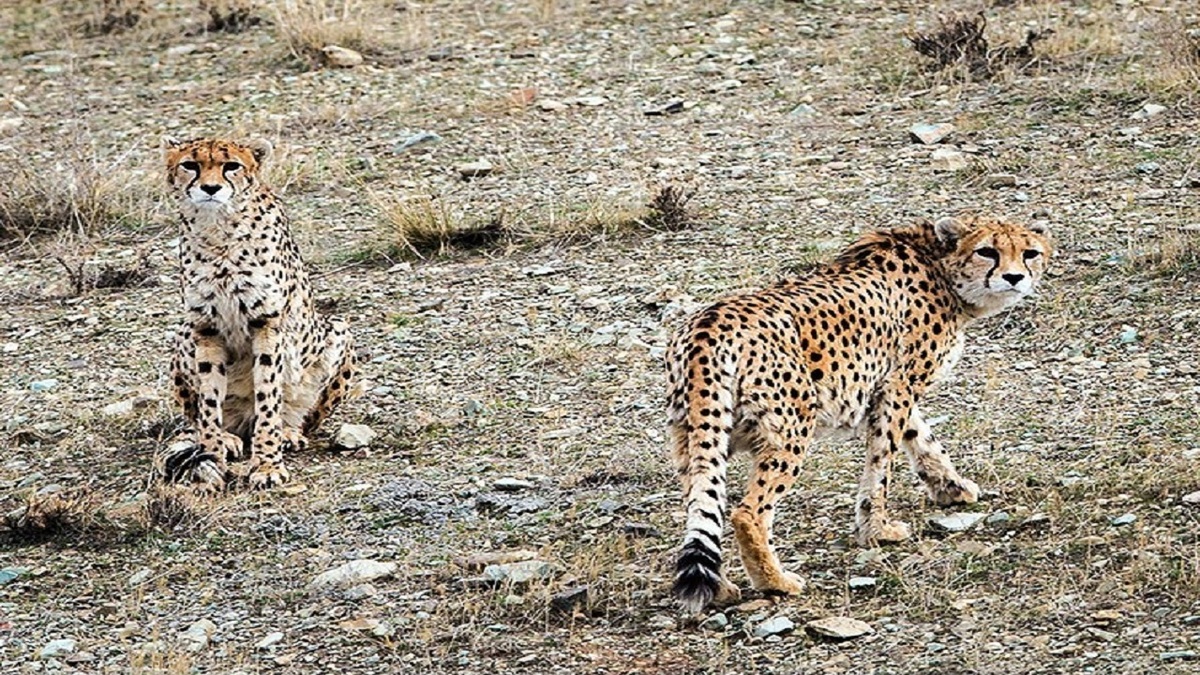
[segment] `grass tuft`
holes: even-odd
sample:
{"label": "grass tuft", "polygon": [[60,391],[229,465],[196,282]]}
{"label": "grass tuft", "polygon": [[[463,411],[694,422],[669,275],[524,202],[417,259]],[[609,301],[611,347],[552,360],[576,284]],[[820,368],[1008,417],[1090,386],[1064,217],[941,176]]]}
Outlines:
{"label": "grass tuft", "polygon": [[27,497],[24,505],[4,515],[0,530],[11,540],[18,543],[34,543],[64,535],[81,535],[100,530],[107,521],[100,507],[100,501],[96,494],[86,487],[77,489],[36,492]]}
{"label": "grass tuft", "polygon": [[209,21],[205,28],[207,32],[230,33],[239,33],[264,23],[264,19],[255,13],[255,6],[251,0],[200,0],[200,9],[208,13]]}
{"label": "grass tuft", "polygon": [[954,67],[963,67],[972,77],[983,79],[992,78],[1004,65],[1015,63],[1021,68],[1028,67],[1036,60],[1035,44],[1053,34],[1052,30],[1037,31],[1032,29],[1027,32],[1023,43],[1015,46],[1009,45],[991,48],[984,34],[987,23],[985,15],[981,12],[972,17],[958,16],[940,18],[937,30],[924,34],[919,33],[907,36],[914,50],[933,61],[933,71]]}
{"label": "grass tuft", "polygon": [[127,176],[77,155],[56,170],[34,170],[31,166],[21,165],[14,168],[0,197],[0,242],[28,240],[53,235],[79,236],[100,232],[105,226],[125,221],[130,218],[133,198]]}
{"label": "grass tuft", "polygon": [[352,0],[286,0],[274,4],[274,22],[280,38],[286,44],[291,55],[309,68],[319,68],[325,61],[324,48],[332,45],[362,51],[368,46],[367,35],[367,23],[359,3]]}
{"label": "grass tuft", "polygon": [[147,0],[102,0],[98,13],[88,21],[87,29],[91,35],[107,35],[121,32],[134,28],[145,19],[151,9]]}
{"label": "grass tuft", "polygon": [[208,519],[200,511],[198,502],[201,498],[192,490],[185,486],[154,484],[142,505],[140,516],[140,522],[145,530],[166,533],[181,533],[195,530]]}
{"label": "grass tuft", "polygon": [[408,256],[422,259],[456,250],[471,250],[492,247],[510,238],[512,234],[505,222],[503,212],[485,220],[473,222],[438,197],[424,195],[419,197],[392,200],[376,196],[375,202],[384,215],[388,252],[404,257]]}

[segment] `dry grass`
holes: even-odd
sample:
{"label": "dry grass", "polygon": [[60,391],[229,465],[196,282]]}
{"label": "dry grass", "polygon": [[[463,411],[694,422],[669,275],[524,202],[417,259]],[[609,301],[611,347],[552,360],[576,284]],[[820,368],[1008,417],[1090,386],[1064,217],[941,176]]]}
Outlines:
{"label": "dry grass", "polygon": [[1036,60],[1035,45],[1053,34],[1052,30],[1028,30],[1022,43],[1014,46],[1006,45],[991,48],[985,35],[988,20],[981,12],[973,17],[957,16],[939,18],[938,30],[928,33],[915,33],[908,37],[914,50],[932,60],[932,67],[935,72],[950,68],[963,68],[972,78],[983,79],[991,78],[1007,65],[1026,68]]}
{"label": "dry grass", "polygon": [[364,14],[362,3],[355,0],[283,0],[273,4],[273,18],[277,33],[294,58],[309,67],[319,67],[324,61],[323,48],[332,45],[362,51],[369,47],[368,30],[369,20]]}
{"label": "dry grass", "polygon": [[211,520],[212,513],[206,513],[204,498],[188,487],[159,484],[155,483],[150,490],[141,507],[138,519],[142,527],[149,532],[159,532],[169,534],[177,534],[195,531]]}
{"label": "dry grass", "polygon": [[678,231],[691,228],[699,222],[698,215],[692,207],[691,202],[696,193],[695,189],[668,184],[661,187],[654,192],[646,206],[648,212],[645,218],[646,224],[653,229],[660,229],[670,231]]}
{"label": "dry grass", "polygon": [[4,515],[0,528],[0,532],[16,543],[34,543],[57,537],[88,535],[100,530],[109,522],[102,511],[98,495],[87,487],[73,489],[43,490],[29,495],[22,506]]}
{"label": "dry grass", "polygon": [[0,195],[0,243],[34,239],[52,235],[76,236],[94,234],[109,226],[129,222],[136,218],[143,195],[138,195],[129,175],[108,164],[77,152],[56,166],[46,168],[23,164],[10,168],[5,190]]}
{"label": "dry grass", "polygon": [[252,0],[200,0],[200,9],[209,15],[209,21],[204,29],[210,32],[237,33],[262,24],[264,20],[257,12],[257,8]]}
{"label": "dry grass", "polygon": [[488,219],[473,220],[442,198],[426,195],[396,199],[372,193],[373,200],[382,216],[385,241],[384,252],[401,257],[414,257],[422,259],[456,250],[470,250],[495,246],[510,238],[511,234],[501,212]]}
{"label": "dry grass", "polygon": [[105,35],[123,32],[136,27],[146,19],[151,10],[148,0],[102,0],[95,13],[86,20],[87,32],[96,35]]}

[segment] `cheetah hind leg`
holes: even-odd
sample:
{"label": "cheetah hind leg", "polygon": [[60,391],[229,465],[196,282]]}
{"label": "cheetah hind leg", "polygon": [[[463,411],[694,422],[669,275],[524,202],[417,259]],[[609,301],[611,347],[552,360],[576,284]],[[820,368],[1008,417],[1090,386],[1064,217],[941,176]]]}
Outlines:
{"label": "cheetah hind leg", "polygon": [[331,364],[330,374],[313,408],[308,411],[303,424],[302,433],[311,435],[350,393],[357,371],[357,360],[352,337],[347,326],[343,321],[332,318],[328,320],[326,345],[327,355],[327,363]]}

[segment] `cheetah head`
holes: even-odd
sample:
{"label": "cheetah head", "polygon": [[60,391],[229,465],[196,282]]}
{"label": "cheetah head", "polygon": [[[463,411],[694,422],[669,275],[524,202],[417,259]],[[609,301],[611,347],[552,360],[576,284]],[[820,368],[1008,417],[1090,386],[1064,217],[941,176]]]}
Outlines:
{"label": "cheetah head", "polygon": [[264,140],[254,140],[243,144],[219,139],[201,139],[181,142],[167,137],[164,141],[169,185],[180,192],[179,196],[186,206],[199,211],[218,211],[236,207],[240,199],[256,181],[260,168],[271,152],[271,144]]}
{"label": "cheetah head", "polygon": [[1047,230],[1043,225],[1024,226],[993,219],[976,217],[963,219],[943,218],[934,224],[935,236],[950,250],[943,262],[957,294],[975,317],[987,316],[1011,307],[1035,290],[1053,253],[1053,247]]}

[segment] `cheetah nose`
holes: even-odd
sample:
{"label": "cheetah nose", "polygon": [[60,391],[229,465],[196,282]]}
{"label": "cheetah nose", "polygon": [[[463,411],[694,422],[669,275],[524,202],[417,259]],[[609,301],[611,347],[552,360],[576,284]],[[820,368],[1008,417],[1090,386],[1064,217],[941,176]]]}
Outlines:
{"label": "cheetah nose", "polygon": [[204,192],[209,195],[214,195],[221,189],[221,185],[211,184],[200,184],[200,189]]}
{"label": "cheetah nose", "polygon": [[1019,282],[1023,280],[1025,275],[1018,273],[1005,273],[1007,274],[1002,274],[1002,278],[1013,286],[1016,286]]}

